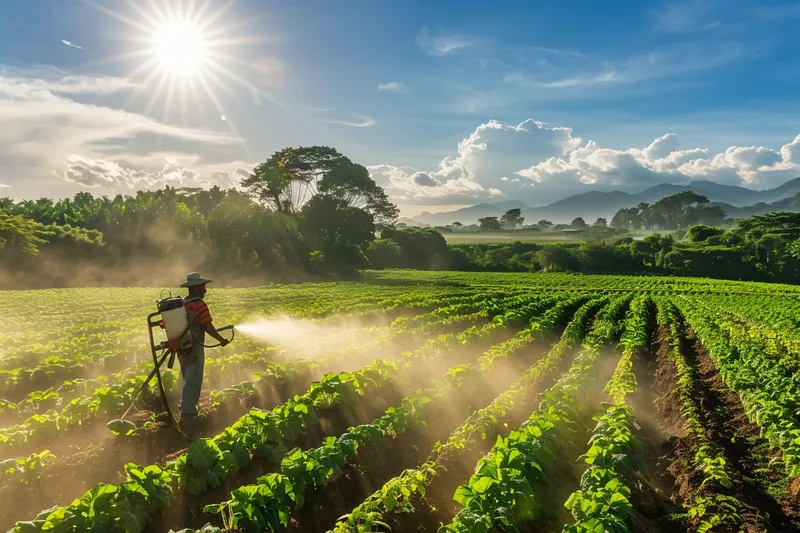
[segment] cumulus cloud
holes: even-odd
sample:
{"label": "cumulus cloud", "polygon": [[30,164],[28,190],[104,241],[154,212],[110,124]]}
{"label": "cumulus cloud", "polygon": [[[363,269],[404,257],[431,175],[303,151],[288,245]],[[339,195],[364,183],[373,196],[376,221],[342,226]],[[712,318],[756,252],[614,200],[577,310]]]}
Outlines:
{"label": "cumulus cloud", "polygon": [[421,203],[434,204],[446,199],[456,203],[469,203],[477,200],[497,198],[506,195],[500,185],[513,179],[519,182],[515,172],[534,161],[540,161],[552,157],[560,157],[574,150],[581,142],[580,138],[573,137],[571,128],[556,127],[534,120],[528,120],[516,126],[504,124],[498,121],[490,121],[477,127],[470,136],[458,143],[458,156],[446,157],[440,162],[438,170],[431,172],[419,172],[413,168],[382,165],[369,167],[374,179],[385,185],[389,193],[405,203]]}
{"label": "cumulus cloud", "polygon": [[699,148],[680,150],[677,134],[667,134],[655,140],[643,149],[635,148],[620,150],[601,148],[591,141],[562,158],[551,158],[521,170],[517,173],[539,184],[557,180],[599,185],[628,186],[652,184],[658,182],[684,183],[693,180],[701,179],[734,185],[763,188],[775,186],[800,174],[800,164],[797,160],[800,149],[800,136],[782,147],[780,152],[761,146],[731,146],[721,153],[709,157],[708,150]]}
{"label": "cumulus cloud", "polygon": [[570,128],[553,126],[532,119],[515,126],[493,121],[481,125],[458,144],[458,155],[443,158],[436,171],[423,171],[415,168],[380,165],[368,167],[374,179],[385,186],[391,197],[401,204],[466,204],[506,197],[519,199],[537,205],[591,189],[639,190],[663,182],[678,184],[700,179],[755,188],[773,187],[800,175],[800,135],[778,151],[762,146],[732,146],[715,155],[703,148],[682,149],[677,133],[667,133],[643,147],[624,149],[606,148],[591,140],[584,142]]}
{"label": "cumulus cloud", "polygon": [[243,167],[234,168],[229,171],[214,171],[202,174],[183,165],[174,157],[166,158],[161,169],[154,171],[130,168],[116,162],[100,159],[93,159],[72,153],[65,161],[65,168],[55,175],[67,182],[78,184],[83,188],[96,189],[113,193],[128,193],[143,189],[148,190],[159,189],[167,185],[174,187],[201,187],[206,188],[217,186],[224,188],[234,188],[239,186],[242,179],[248,176],[250,171]]}
{"label": "cumulus cloud", "polygon": [[405,91],[405,87],[402,83],[393,81],[386,83],[377,85],[378,91],[386,92],[390,92],[401,93]]}
{"label": "cumulus cloud", "polygon": [[414,182],[418,185],[429,187],[435,187],[439,185],[437,181],[430,177],[430,175],[423,172],[418,172],[413,175]]}

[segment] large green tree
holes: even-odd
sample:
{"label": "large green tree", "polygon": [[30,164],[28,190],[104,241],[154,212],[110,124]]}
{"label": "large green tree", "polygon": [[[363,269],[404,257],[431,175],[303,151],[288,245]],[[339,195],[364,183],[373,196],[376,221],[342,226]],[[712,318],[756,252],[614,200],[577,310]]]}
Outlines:
{"label": "large green tree", "polygon": [[398,209],[388,198],[384,190],[376,184],[365,167],[355,163],[335,149],[327,146],[310,146],[312,147],[287,148],[275,153],[266,161],[256,166],[250,175],[241,184],[255,199],[271,210],[287,213],[296,213],[318,193],[339,199],[351,207],[359,208],[373,215],[379,225],[392,225],[397,219]]}
{"label": "large green tree", "polygon": [[478,219],[480,226],[480,230],[485,231],[499,231],[503,229],[501,224],[497,217],[485,217]]}
{"label": "large green tree", "polygon": [[521,209],[515,208],[507,211],[501,216],[499,222],[503,228],[513,230],[523,225],[525,218],[521,214]]}

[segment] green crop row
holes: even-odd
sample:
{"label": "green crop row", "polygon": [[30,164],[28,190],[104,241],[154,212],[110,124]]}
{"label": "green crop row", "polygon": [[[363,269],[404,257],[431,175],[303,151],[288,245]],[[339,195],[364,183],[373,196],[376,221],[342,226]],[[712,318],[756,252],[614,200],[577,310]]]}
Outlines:
{"label": "green crop row", "polygon": [[[680,403],[680,413],[691,439],[694,465],[689,465],[702,474],[702,481],[695,495],[683,503],[689,517],[697,522],[697,531],[707,531],[719,524],[734,527],[740,522],[741,504],[735,499],[724,494],[725,489],[731,489],[734,485],[728,473],[728,465],[723,453],[712,444],[701,421],[698,401],[694,394],[694,384],[700,377],[688,362],[682,348],[682,343],[685,333],[680,314],[674,304],[664,299],[657,300],[658,313],[657,318],[659,325],[668,329],[670,348],[668,358],[675,366],[676,374],[673,392]],[[705,486],[704,496],[699,490]]]}
{"label": "green crop row", "polygon": [[748,418],[759,426],[763,435],[774,446],[782,451],[782,458],[787,476],[794,477],[800,474],[800,423],[796,414],[800,408],[800,398],[796,376],[790,376],[774,359],[767,355],[763,344],[749,335],[745,327],[725,327],[719,324],[725,321],[725,316],[710,313],[702,304],[684,299],[676,299],[675,303],[707,350],[726,386],[738,394]]}
{"label": "green crop row", "polygon": [[[214,439],[202,439],[193,443],[188,452],[168,465],[170,480],[175,479],[175,484],[190,493],[196,494],[208,487],[218,486],[229,473],[236,471],[249,455],[272,455],[276,447],[293,440],[306,424],[313,420],[319,406],[330,407],[366,390],[378,390],[381,384],[389,382],[400,366],[407,366],[427,358],[441,355],[443,350],[450,350],[482,337],[503,326],[502,321],[495,321],[480,329],[473,327],[458,335],[442,335],[415,352],[405,354],[399,363],[377,360],[358,372],[327,376],[322,382],[315,383],[309,393],[269,411],[252,410]],[[59,524],[49,520],[42,526],[61,532]],[[537,304],[531,304],[529,308],[535,308]]]}
{"label": "green crop row", "polygon": [[[278,387],[288,380],[345,358],[353,354],[370,350],[381,352],[389,349],[395,341],[406,335],[418,335],[421,331],[400,327],[393,328],[387,333],[360,346],[351,346],[312,360],[304,360],[287,363],[270,362],[277,352],[271,349],[210,359],[206,364],[211,376],[227,371],[226,367],[230,366],[240,371],[249,368],[263,370],[255,373],[256,381],[247,381],[211,392],[212,408],[241,401],[249,397],[258,390]],[[86,418],[92,414],[115,414],[121,412],[132,398],[139,385],[134,382],[134,386],[97,389],[94,394],[71,403],[71,407],[84,406]],[[445,308],[415,316],[415,324],[424,332],[429,332],[441,327],[473,322],[481,318],[489,319],[489,308],[468,316],[454,315],[444,319],[439,318],[448,314],[440,311]],[[23,457],[15,459],[17,466],[5,475],[0,471],[0,482],[13,483],[19,480],[28,480],[40,473],[43,468],[39,463]],[[22,436],[34,435],[43,438],[56,436],[59,423],[63,422],[65,418],[34,415],[30,422],[36,423],[34,430]],[[163,375],[166,390],[171,391],[175,388],[175,372],[168,372]],[[145,401],[157,402],[155,382],[144,396]],[[70,412],[74,419],[85,420],[74,416],[76,412]],[[29,457],[34,458],[39,454],[35,453]],[[506,303],[501,299],[500,304]]]}
{"label": "green crop row", "polygon": [[633,506],[630,501],[631,489],[625,484],[625,475],[640,466],[642,447],[632,432],[633,418],[633,409],[625,403],[628,395],[637,392],[638,386],[633,369],[633,358],[639,352],[647,351],[649,347],[649,327],[651,302],[648,297],[637,297],[633,301],[625,321],[625,328],[617,347],[623,352],[610,379],[604,390],[613,402],[593,417],[597,424],[589,441],[589,448],[578,458],[588,466],[581,478],[580,488],[569,497],[565,505],[571,512],[576,523],[564,526],[564,533],[591,533],[597,531],[606,531],[610,533],[625,533],[629,531],[626,522],[632,511]]}
{"label": "green crop row", "polygon": [[[42,445],[68,426],[86,425],[93,417],[114,417],[123,412],[134,398],[152,366],[152,362],[144,362],[120,375],[121,379],[115,383],[104,377],[88,380],[67,382],[60,391],[50,391],[45,394],[59,400],[65,394],[76,395],[60,412],[51,410],[41,414],[33,414],[23,423],[0,430],[0,446],[10,450],[33,439]],[[251,368],[253,372],[272,367],[272,374],[285,375],[288,371],[272,361],[281,357],[276,350],[262,348],[253,352],[219,357],[211,357],[206,361],[208,375],[223,375],[227,365],[235,365],[239,372]],[[442,308],[417,316],[416,323],[425,324],[431,329],[444,325],[449,325],[490,318],[492,310],[496,310],[508,301],[508,297],[503,297],[494,302],[486,299],[483,304],[484,310],[466,317],[452,315],[443,323],[440,317]],[[139,399],[147,406],[157,401],[157,385],[154,380]],[[166,370],[162,374],[165,387],[168,391],[174,390],[178,372]],[[402,326],[381,339],[384,344],[391,342],[405,332]],[[298,366],[317,366],[320,362],[319,358],[316,362],[304,362],[292,363]]]}
{"label": "green crop row", "polygon": [[543,331],[543,324],[550,324],[552,328],[575,308],[580,306],[559,340],[543,359],[533,365],[505,392],[496,398],[486,407],[477,411],[463,422],[450,436],[444,444],[435,446],[433,452],[426,462],[413,469],[407,470],[385,483],[382,487],[349,513],[339,519],[334,530],[338,533],[363,533],[372,531],[374,526],[379,526],[387,520],[390,513],[402,511],[413,511],[412,504],[413,496],[424,496],[427,488],[440,471],[443,458],[452,457],[465,449],[469,441],[478,436],[485,440],[508,414],[523,395],[527,394],[560,364],[567,352],[583,338],[586,324],[591,314],[604,303],[606,299],[597,299],[582,305],[586,297],[579,296],[559,299],[554,306],[538,319],[534,318],[530,324],[530,333],[526,330],[520,334],[533,334]]}
{"label": "green crop row", "polygon": [[291,512],[302,507],[316,489],[323,488],[344,472],[345,462],[355,458],[360,447],[378,443],[381,439],[405,433],[408,428],[422,429],[427,413],[456,390],[472,390],[483,381],[484,372],[488,372],[500,362],[511,357],[533,341],[533,336],[518,335],[494,346],[476,362],[453,367],[444,376],[443,383],[425,391],[420,390],[405,398],[399,407],[390,407],[383,416],[369,424],[351,428],[340,437],[328,437],[321,447],[306,452],[296,449],[289,451],[281,460],[281,473],[260,477],[256,485],[244,486],[234,491],[229,501],[206,507],[204,511],[221,514],[226,530],[237,528],[245,532],[275,531],[286,526]]}

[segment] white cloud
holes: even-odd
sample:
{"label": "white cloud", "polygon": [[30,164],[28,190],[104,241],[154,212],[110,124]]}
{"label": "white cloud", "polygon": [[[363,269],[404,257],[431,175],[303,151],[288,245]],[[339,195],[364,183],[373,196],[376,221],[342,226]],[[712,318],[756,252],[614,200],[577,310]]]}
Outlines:
{"label": "white cloud", "polygon": [[574,150],[581,142],[579,138],[572,137],[572,129],[554,127],[542,122],[528,120],[514,127],[494,120],[480,126],[470,135],[459,143],[457,156],[444,158],[435,172],[420,172],[413,168],[384,165],[369,167],[372,177],[385,186],[389,194],[407,203],[418,203],[437,204],[446,199],[455,203],[471,203],[477,200],[505,196],[502,184],[511,180],[506,179],[531,161],[538,161],[556,156],[562,156]]}
{"label": "white cloud", "polygon": [[669,132],[641,148],[617,149],[605,148],[590,140],[584,143],[570,128],[558,127],[529,119],[515,127],[494,120],[478,126],[473,133],[458,144],[458,155],[443,158],[436,171],[422,171],[414,168],[379,165],[369,167],[371,174],[399,204],[453,205],[474,203],[500,197],[520,199],[537,206],[591,188],[605,190],[618,189],[636,191],[662,182],[683,183],[701,179],[755,188],[774,187],[800,174],[800,135],[778,151],[762,146],[731,146],[721,153],[711,154],[704,148],[681,149],[678,135]]}
{"label": "white cloud", "polygon": [[2,183],[0,183],[0,188],[9,188],[12,186],[7,184]]}
{"label": "white cloud", "polygon": [[86,49],[82,47],[75,44],[70,41],[66,40],[61,40],[62,43],[67,46],[70,47],[82,50],[84,50]]}
{"label": "white cloud", "polygon": [[[0,166],[15,171],[11,182],[21,194],[40,194],[46,179],[63,166],[64,160],[73,165],[71,172],[60,174],[72,183],[87,186],[112,183],[107,178],[113,175],[120,187],[141,176],[123,172],[110,166],[102,168],[85,161],[103,161],[112,165],[112,161],[149,156],[153,151],[143,139],[155,138],[174,146],[184,146],[189,153],[202,152],[209,156],[217,149],[230,151],[231,147],[239,144],[241,140],[226,133],[170,125],[146,116],[99,103],[109,99],[116,100],[138,87],[126,79],[106,76],[73,75],[54,68],[17,69],[0,67],[0,115],[2,122],[0,129]],[[86,103],[84,97],[91,98],[92,103]]]}
{"label": "white cloud", "polygon": [[665,3],[663,9],[654,13],[656,25],[656,28],[668,32],[687,32],[702,27],[708,26],[709,24],[718,25],[719,21],[707,22],[710,15],[720,4],[712,0],[684,0]]}
{"label": "white cloud", "polygon": [[390,92],[401,93],[405,91],[405,87],[402,83],[393,81],[386,83],[377,85],[378,91],[386,92]]}
{"label": "white cloud", "polygon": [[321,122],[327,122],[327,123],[343,125],[351,127],[364,128],[373,126],[378,123],[374,118],[358,113],[351,113],[356,120],[332,119],[322,119]]}
{"label": "white cloud", "polygon": [[78,184],[83,188],[98,189],[102,192],[119,193],[130,193],[142,189],[149,190],[162,188],[166,185],[174,187],[201,187],[206,188],[217,186],[224,188],[238,187],[242,179],[249,175],[250,170],[244,167],[232,168],[226,171],[217,170],[201,173],[184,166],[174,157],[165,158],[160,170],[152,171],[130,168],[115,162],[72,154],[66,158],[65,169],[54,174],[66,182]]}
{"label": "white cloud", "polygon": [[756,46],[746,50],[741,44],[734,42],[699,45],[691,43],[676,44],[664,49],[657,49],[621,60],[612,60],[600,61],[590,58],[571,60],[563,65],[545,65],[549,68],[522,71],[506,75],[503,79],[507,83],[538,89],[576,89],[606,85],[632,84],[724,66],[745,57],[758,55],[760,51]]}
{"label": "white cloud", "polygon": [[429,174],[422,172],[417,172],[412,177],[414,182],[418,185],[429,187],[435,187],[441,185],[435,179],[431,178]]}
{"label": "white cloud", "polygon": [[681,183],[700,179],[735,185],[761,188],[774,187],[800,174],[800,135],[792,143],[782,146],[780,153],[763,146],[732,146],[710,158],[707,149],[680,150],[677,135],[668,134],[657,139],[643,149],[633,148],[626,150],[619,150],[600,148],[592,140],[563,158],[551,158],[521,170],[517,173],[540,185],[555,180],[579,183],[619,186],[623,187],[664,182]]}
{"label": "white cloud", "polygon": [[0,65],[0,97],[24,99],[37,96],[41,97],[48,94],[55,95],[104,95],[123,92],[135,89],[139,87],[136,83],[123,78],[99,75],[95,76],[81,75],[74,75],[54,67],[47,66],[32,68],[16,68]]}
{"label": "white cloud", "polygon": [[455,54],[464,49],[472,46],[478,43],[477,39],[458,34],[446,34],[432,35],[426,26],[417,34],[415,39],[418,46],[427,54],[434,56],[445,56]]}

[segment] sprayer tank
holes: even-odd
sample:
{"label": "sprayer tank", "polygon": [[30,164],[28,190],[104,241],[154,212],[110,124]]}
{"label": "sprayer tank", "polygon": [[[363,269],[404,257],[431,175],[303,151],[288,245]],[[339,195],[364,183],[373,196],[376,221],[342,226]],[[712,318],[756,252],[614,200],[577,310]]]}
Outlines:
{"label": "sprayer tank", "polygon": [[178,346],[183,349],[190,347],[192,343],[191,335],[187,334],[188,322],[182,298],[178,296],[167,298],[158,302],[158,309],[161,314],[165,332],[171,347],[176,350]]}

